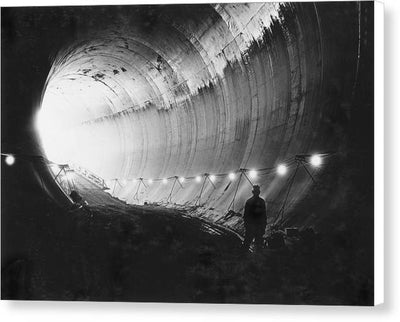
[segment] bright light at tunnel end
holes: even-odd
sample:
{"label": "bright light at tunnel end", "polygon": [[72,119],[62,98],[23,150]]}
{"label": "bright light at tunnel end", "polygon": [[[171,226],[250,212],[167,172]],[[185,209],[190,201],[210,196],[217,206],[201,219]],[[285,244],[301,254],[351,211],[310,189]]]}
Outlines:
{"label": "bright light at tunnel end", "polygon": [[[105,159],[103,145],[109,144],[110,140],[105,131],[100,134],[94,135],[93,129],[89,130],[82,126],[83,122],[89,118],[89,107],[94,110],[101,109],[105,93],[103,87],[97,84],[90,87],[92,81],[85,80],[82,84],[82,80],[74,82],[66,82],[62,74],[56,74],[52,76],[44,90],[42,101],[35,116],[35,128],[37,132],[41,146],[47,159],[58,164],[75,164],[98,174],[98,170],[102,168]],[[69,70],[64,70],[65,74]]]}
{"label": "bright light at tunnel end", "polygon": [[67,122],[64,117],[60,117],[60,111],[54,108],[62,105],[55,99],[54,95],[50,95],[51,97],[45,95],[42,104],[35,117],[35,128],[39,135],[40,141],[47,158],[53,162],[60,163],[69,163],[71,154],[69,148],[73,145],[72,142],[73,138],[67,134]]}

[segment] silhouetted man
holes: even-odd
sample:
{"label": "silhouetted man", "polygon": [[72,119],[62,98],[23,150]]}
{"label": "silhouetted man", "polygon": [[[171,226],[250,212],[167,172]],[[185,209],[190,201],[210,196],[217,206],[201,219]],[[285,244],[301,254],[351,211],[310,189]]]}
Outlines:
{"label": "silhouetted man", "polygon": [[246,201],[244,214],[245,236],[243,247],[247,252],[251,243],[255,238],[256,249],[261,249],[263,244],[263,233],[264,235],[267,220],[266,213],[266,208],[265,201],[259,197],[260,192],[260,188],[258,185],[254,185],[252,190],[253,196]]}

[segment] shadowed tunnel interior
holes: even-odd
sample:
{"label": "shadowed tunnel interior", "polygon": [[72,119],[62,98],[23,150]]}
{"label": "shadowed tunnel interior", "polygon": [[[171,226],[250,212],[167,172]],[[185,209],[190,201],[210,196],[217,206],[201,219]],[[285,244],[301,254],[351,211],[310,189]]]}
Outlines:
{"label": "shadowed tunnel interior", "polygon": [[[34,215],[54,203],[63,208],[68,202],[55,183],[42,156],[54,162],[82,167],[104,179],[112,195],[130,204],[160,203],[175,207],[185,207],[192,214],[243,234],[242,214],[245,201],[250,195],[251,187],[245,178],[239,183],[240,169],[259,170],[250,180],[261,186],[261,195],[267,202],[268,223],[274,222],[283,202],[287,198],[286,214],[282,226],[312,227],[322,232],[337,231],[356,231],[359,224],[365,228],[356,238],[361,245],[373,229],[372,199],[373,189],[373,90],[373,8],[371,3],[269,3],[194,5],[38,8],[2,9],[2,152],[16,155],[15,167],[1,166],[4,179],[2,191],[3,224],[18,232],[24,220],[15,217],[15,213],[34,221]],[[311,168],[312,177],[300,168],[288,195],[288,184],[296,167],[295,154],[327,153],[321,167]],[[9,233],[3,231],[3,257],[8,254]],[[284,176],[277,175],[275,167],[286,163],[289,172]],[[30,210],[21,208],[22,200],[29,200]],[[234,180],[229,180],[228,173],[234,173]],[[178,184],[174,179],[184,177]],[[207,182],[207,175],[215,175]]]}

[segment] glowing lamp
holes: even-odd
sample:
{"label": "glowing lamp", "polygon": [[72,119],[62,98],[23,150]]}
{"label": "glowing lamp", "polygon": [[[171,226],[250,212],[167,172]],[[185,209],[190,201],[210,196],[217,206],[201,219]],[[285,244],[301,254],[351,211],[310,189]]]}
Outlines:
{"label": "glowing lamp", "polygon": [[163,184],[166,184],[167,183],[167,179],[165,177],[162,181]]}
{"label": "glowing lamp", "polygon": [[257,171],[253,170],[250,170],[249,175],[249,177],[253,179],[257,177]]}
{"label": "glowing lamp", "polygon": [[210,175],[209,177],[211,181],[215,181],[216,178],[215,175]]}
{"label": "glowing lamp", "polygon": [[230,180],[234,180],[235,178],[235,174],[233,173],[229,173],[228,177],[229,177]]}
{"label": "glowing lamp", "polygon": [[179,180],[180,183],[182,183],[186,180],[185,179],[184,177],[180,177]]}
{"label": "glowing lamp", "polygon": [[151,185],[153,182],[152,178],[151,180],[150,178],[148,181],[148,185],[149,183]]}
{"label": "glowing lamp", "polygon": [[195,180],[197,181],[195,182],[201,182],[201,177],[200,176],[196,176]]}
{"label": "glowing lamp", "polygon": [[6,164],[10,166],[12,166],[15,162],[15,157],[12,155],[8,155],[5,159]]}
{"label": "glowing lamp", "polygon": [[320,155],[316,154],[315,154],[311,156],[310,161],[311,165],[315,167],[319,167],[322,163],[322,159]]}
{"label": "glowing lamp", "polygon": [[281,165],[278,165],[277,170],[278,175],[282,176],[286,174],[287,172],[287,166],[283,164],[279,164]]}

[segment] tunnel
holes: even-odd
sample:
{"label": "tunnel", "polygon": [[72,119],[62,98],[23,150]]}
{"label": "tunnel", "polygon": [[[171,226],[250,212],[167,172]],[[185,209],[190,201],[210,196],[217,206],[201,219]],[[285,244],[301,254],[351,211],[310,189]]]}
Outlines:
{"label": "tunnel", "polygon": [[[183,211],[192,218],[199,218],[242,236],[244,232],[242,214],[253,184],[259,185],[267,206],[268,226],[312,228],[322,233],[338,233],[333,238],[346,249],[346,233],[368,250],[362,261],[368,261],[367,284],[371,282],[371,240],[373,225],[373,89],[373,8],[372,2],[318,3],[265,3],[258,2],[185,5],[2,8],[2,156],[13,155],[16,159],[12,167],[2,162],[2,246],[3,262],[11,261],[17,254],[27,252],[27,245],[17,237],[46,211],[69,208],[71,201],[55,179],[49,163],[67,164],[73,169],[95,174],[103,182],[111,204],[117,201],[140,208],[150,205]],[[317,165],[310,161],[313,156],[318,156]]]}

